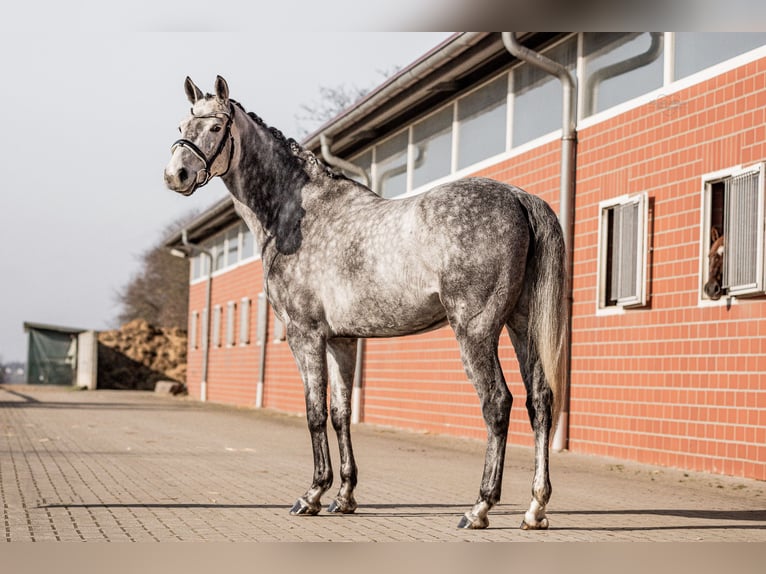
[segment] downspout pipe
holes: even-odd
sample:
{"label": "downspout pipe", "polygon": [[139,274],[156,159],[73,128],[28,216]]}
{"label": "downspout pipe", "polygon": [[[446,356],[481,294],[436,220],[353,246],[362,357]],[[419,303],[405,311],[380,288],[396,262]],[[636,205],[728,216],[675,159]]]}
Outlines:
{"label": "downspout pipe", "polygon": [[552,447],[556,452],[567,448],[569,429],[569,396],[571,373],[571,323],[573,298],[572,287],[573,245],[573,207],[574,203],[576,155],[576,102],[577,92],[575,79],[564,66],[522,45],[519,41],[515,32],[502,32],[503,44],[511,55],[558,78],[562,85],[562,121],[559,219],[562,229],[566,248],[565,295],[566,301],[567,327],[565,336],[564,351],[565,394],[556,432],[553,438]]}
{"label": "downspout pipe", "polygon": [[258,297],[258,311],[259,317],[263,317],[263,327],[259,329],[259,341],[260,345],[259,358],[259,374],[256,386],[256,391],[255,408],[263,408],[264,400],[265,378],[266,359],[268,335],[268,305],[266,301],[266,292],[261,292]]}
{"label": "downspout pipe", "polygon": [[210,251],[188,240],[187,229],[181,230],[181,239],[183,244],[191,254],[199,253],[205,255],[208,259],[208,271],[206,281],[206,292],[205,313],[206,317],[205,334],[203,342],[202,376],[200,390],[200,401],[205,402],[207,398],[208,369],[210,344],[209,344],[211,329],[211,293],[212,279],[213,257]]}
{"label": "downspout pipe", "polygon": [[[352,424],[358,424],[361,420],[361,404],[363,379],[362,378],[364,351],[365,347],[363,338],[358,338],[357,343],[354,374],[351,401],[351,420]],[[334,167],[342,169],[360,177],[368,188],[371,188],[371,181],[370,177],[364,169],[359,166],[332,154],[331,148],[332,144],[332,138],[323,132],[320,136],[321,151],[323,159],[329,164]]]}

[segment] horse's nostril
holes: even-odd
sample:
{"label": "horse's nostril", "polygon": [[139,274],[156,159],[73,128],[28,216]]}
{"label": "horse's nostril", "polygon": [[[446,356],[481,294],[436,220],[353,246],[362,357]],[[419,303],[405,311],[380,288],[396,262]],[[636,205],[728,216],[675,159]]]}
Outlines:
{"label": "horse's nostril", "polygon": [[713,300],[719,300],[722,294],[722,289],[720,285],[716,282],[709,282],[704,285],[704,290],[708,297]]}
{"label": "horse's nostril", "polygon": [[181,182],[185,182],[188,177],[188,173],[186,169],[185,168],[181,168],[178,172],[178,177]]}

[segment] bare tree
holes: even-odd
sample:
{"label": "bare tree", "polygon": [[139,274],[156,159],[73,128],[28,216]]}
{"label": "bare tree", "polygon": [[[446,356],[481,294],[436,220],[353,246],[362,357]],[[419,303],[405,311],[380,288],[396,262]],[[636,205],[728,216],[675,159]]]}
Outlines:
{"label": "bare tree", "polygon": [[[140,255],[141,266],[139,270],[122,289],[117,292],[116,297],[121,309],[116,318],[120,325],[135,319],[143,319],[156,327],[178,327],[186,330],[188,309],[189,267],[188,261],[171,255],[164,246],[163,241]],[[195,210],[186,214],[169,225],[165,230],[162,237],[168,237],[199,214]]]}
{"label": "bare tree", "polygon": [[[375,86],[360,88],[354,85],[341,84],[337,86],[319,86],[319,100],[308,104],[301,104],[300,108],[301,112],[295,116],[299,138],[304,138],[330,120],[366,96]],[[385,70],[376,71],[384,80],[394,75],[400,69],[398,65]]]}

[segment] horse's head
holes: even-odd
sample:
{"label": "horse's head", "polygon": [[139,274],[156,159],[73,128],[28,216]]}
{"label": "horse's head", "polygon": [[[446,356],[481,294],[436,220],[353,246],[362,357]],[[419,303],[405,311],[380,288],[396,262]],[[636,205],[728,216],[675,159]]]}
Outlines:
{"label": "horse's head", "polygon": [[711,229],[711,245],[708,256],[709,260],[709,273],[708,280],[704,286],[704,293],[712,300],[717,300],[721,298],[722,294],[722,275],[724,251],[724,236],[720,234],[716,228]]}
{"label": "horse's head", "polygon": [[229,99],[228,83],[218,75],[215,84],[215,95],[203,94],[188,76],[184,85],[186,94],[192,105],[190,116],[181,122],[179,128],[182,137],[174,143],[171,149],[172,156],[164,171],[164,179],[169,189],[189,196],[199,187],[204,186],[212,177],[225,175],[230,166],[234,149],[234,143],[231,131],[234,111]]}

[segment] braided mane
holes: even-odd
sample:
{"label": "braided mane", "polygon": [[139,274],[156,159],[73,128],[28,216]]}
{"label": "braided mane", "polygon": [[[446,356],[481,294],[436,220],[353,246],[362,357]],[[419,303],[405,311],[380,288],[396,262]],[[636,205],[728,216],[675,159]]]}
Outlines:
{"label": "braided mane", "polygon": [[345,178],[346,176],[338,170],[334,169],[323,162],[312,152],[303,147],[293,138],[287,138],[282,131],[274,127],[268,126],[262,118],[253,112],[246,111],[242,104],[235,100],[229,99],[234,104],[252,120],[257,125],[270,133],[273,139],[290,152],[291,156],[295,158],[304,170],[307,166],[316,166],[324,173],[332,178]]}

